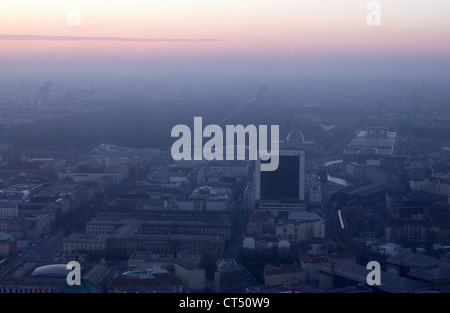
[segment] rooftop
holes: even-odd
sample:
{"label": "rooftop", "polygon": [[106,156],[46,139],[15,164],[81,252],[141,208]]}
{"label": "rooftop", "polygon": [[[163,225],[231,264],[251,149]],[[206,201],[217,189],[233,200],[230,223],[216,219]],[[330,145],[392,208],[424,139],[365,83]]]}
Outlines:
{"label": "rooftop", "polygon": [[8,233],[0,232],[0,241],[6,241],[10,240],[14,238],[14,235]]}
{"label": "rooftop", "polygon": [[[385,292],[396,293],[417,293],[430,291],[430,289],[424,282],[416,281],[403,277],[399,276],[393,273],[381,271],[380,275],[381,285],[375,287]],[[355,281],[355,283],[361,283],[365,284],[367,283],[366,279],[369,272],[366,267],[358,264],[340,260],[336,260],[334,263],[334,274]],[[325,265],[319,271],[331,274],[331,265]]]}
{"label": "rooftop", "polygon": [[181,280],[171,273],[166,272],[164,273],[155,273],[152,277],[146,278],[141,278],[131,277],[123,274],[118,276],[111,281],[109,285],[111,287],[127,286],[134,285],[155,286],[159,286],[165,283],[169,283],[173,285],[182,285]]}
{"label": "rooftop", "polygon": [[267,264],[264,269],[264,275],[275,275],[287,273],[293,273],[300,272],[304,271],[301,267],[296,264],[283,264],[278,267],[276,267],[270,264]]}
{"label": "rooftop", "polygon": [[53,265],[49,265],[41,266],[36,268],[31,275],[32,276],[57,277],[66,277],[67,275],[71,270],[66,268],[67,264],[51,264]]}
{"label": "rooftop", "polygon": [[297,212],[289,212],[288,217],[289,220],[306,221],[323,221],[323,218],[321,217],[316,213],[314,212],[301,211]]}
{"label": "rooftop", "polygon": [[221,272],[236,269],[241,267],[236,263],[237,262],[233,259],[219,259],[216,264],[217,266],[217,271]]}
{"label": "rooftop", "polygon": [[404,251],[398,253],[387,260],[388,263],[407,266],[411,267],[415,267],[428,268],[441,266],[445,264],[442,260],[414,253]]}
{"label": "rooftop", "polygon": [[174,264],[179,265],[179,266],[188,270],[192,270],[197,268],[196,266],[186,261],[176,258],[154,258],[152,252],[146,251],[136,251],[136,252],[132,254],[128,260],[129,263],[132,262],[146,263],[163,264]]}
{"label": "rooftop", "polygon": [[316,254],[308,253],[306,254],[302,254],[300,257],[303,262],[308,263],[327,263],[330,261],[330,257],[332,256],[325,254]]}

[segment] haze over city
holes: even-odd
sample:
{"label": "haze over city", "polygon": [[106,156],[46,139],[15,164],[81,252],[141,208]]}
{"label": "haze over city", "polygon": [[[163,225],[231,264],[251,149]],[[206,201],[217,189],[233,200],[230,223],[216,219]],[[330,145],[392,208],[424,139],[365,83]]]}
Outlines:
{"label": "haze over city", "polygon": [[[142,1],[43,1],[0,1],[0,26],[2,43],[1,59],[5,65],[2,75],[25,77],[44,75],[64,77],[107,77],[113,75],[123,77],[184,74],[249,76],[318,76],[348,78],[394,78],[429,77],[435,79],[449,79],[444,64],[449,65],[450,45],[446,38],[450,26],[447,17],[450,5],[447,1],[381,1],[381,25],[374,27],[367,26],[367,1],[260,1]],[[80,14],[79,25],[72,25],[67,21],[78,9]],[[109,37],[133,39],[147,39],[150,41],[109,41]],[[38,36],[52,36],[50,40],[41,40]],[[30,36],[18,41],[20,35]],[[72,41],[66,37],[78,37]]]}
{"label": "haze over city", "polygon": [[[269,293],[437,293],[450,291],[450,105],[450,26],[448,1],[272,0],[77,0],[0,0],[0,293],[197,293],[206,302],[178,298],[172,304],[178,307],[236,307],[241,304],[229,298],[209,302],[207,294],[246,293],[243,307],[271,306]],[[269,161],[252,149],[261,146],[261,133],[275,149]],[[67,279],[69,262],[80,264],[81,278],[72,284]],[[245,159],[238,158],[240,144],[249,151]],[[269,139],[260,127],[278,130]],[[217,151],[227,150],[226,158],[213,158]],[[191,152],[200,147],[202,154],[191,158]],[[228,141],[214,141],[219,134]],[[265,169],[274,160],[275,169]],[[230,137],[237,140],[226,148]]]}

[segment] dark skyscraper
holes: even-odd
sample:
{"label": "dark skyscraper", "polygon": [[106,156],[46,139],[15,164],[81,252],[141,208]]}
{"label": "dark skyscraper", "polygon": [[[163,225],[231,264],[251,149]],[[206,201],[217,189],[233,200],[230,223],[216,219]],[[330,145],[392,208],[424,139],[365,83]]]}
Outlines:
{"label": "dark skyscraper", "polygon": [[273,171],[261,171],[260,166],[261,162],[266,162],[258,160],[256,167],[256,199],[263,200],[278,200],[295,199],[304,200],[304,180],[305,167],[304,169],[305,152],[302,148],[298,150],[281,150],[279,158],[279,166],[277,170]]}

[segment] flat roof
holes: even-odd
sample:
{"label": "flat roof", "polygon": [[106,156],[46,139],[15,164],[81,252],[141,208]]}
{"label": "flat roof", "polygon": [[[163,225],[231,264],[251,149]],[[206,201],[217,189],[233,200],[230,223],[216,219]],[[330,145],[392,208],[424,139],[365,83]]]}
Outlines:
{"label": "flat roof", "polygon": [[192,270],[200,268],[186,261],[176,258],[154,258],[152,257],[153,253],[149,251],[136,251],[136,252],[132,254],[128,260],[129,263],[132,262],[148,263],[157,264],[175,264],[187,270]]}

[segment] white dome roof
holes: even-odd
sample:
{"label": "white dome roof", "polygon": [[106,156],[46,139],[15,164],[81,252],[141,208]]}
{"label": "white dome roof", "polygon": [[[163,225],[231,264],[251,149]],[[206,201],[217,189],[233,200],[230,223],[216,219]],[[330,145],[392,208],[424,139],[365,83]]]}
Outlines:
{"label": "white dome roof", "polygon": [[301,132],[297,130],[292,130],[287,136],[286,142],[304,142],[304,137],[302,133]]}

